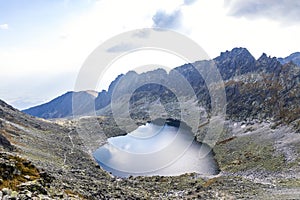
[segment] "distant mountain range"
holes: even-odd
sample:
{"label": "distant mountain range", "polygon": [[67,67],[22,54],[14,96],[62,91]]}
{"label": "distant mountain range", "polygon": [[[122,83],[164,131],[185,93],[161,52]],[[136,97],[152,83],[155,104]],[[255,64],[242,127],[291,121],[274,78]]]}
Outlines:
{"label": "distant mountain range", "polygon": [[26,110],[24,112],[34,116],[37,116],[43,118],[59,118],[69,116],[73,115],[72,114],[72,100],[73,96],[80,98],[82,105],[83,109],[86,105],[86,102],[90,102],[90,101],[95,99],[98,95],[99,94],[95,94],[88,91],[83,91],[81,92],[68,92],[65,94],[60,96],[45,104]]}
{"label": "distant mountain range", "polygon": [[300,66],[300,52],[295,52],[297,53],[294,53],[287,57],[283,58],[278,58],[278,59],[281,64],[285,64],[289,62],[292,62],[299,66]]}
{"label": "distant mountain range", "polygon": [[[73,106],[76,106],[77,110],[77,114],[83,114],[87,112],[87,110],[100,109],[106,106],[110,103],[111,93],[113,90],[114,86],[119,79],[123,75],[119,75],[115,81],[111,83],[108,92],[104,90],[99,93],[95,91],[82,91],[76,92],[70,91],[54,99],[47,103],[27,109],[22,111],[28,114],[42,118],[48,119],[53,118],[62,118],[69,117],[73,116]],[[74,99],[76,99],[76,104],[78,105],[73,105]]]}
{"label": "distant mountain range", "polygon": [[[299,60],[299,53],[295,53],[288,57],[283,59],[268,56],[264,53],[257,61],[246,48],[235,48],[230,51],[223,52],[217,57],[211,61],[198,61],[192,64],[188,64],[172,69],[168,74],[165,70],[159,69],[140,74],[132,71],[117,77],[111,84],[108,91],[103,91],[97,94],[88,91],[80,92],[69,92],[45,104],[24,110],[25,113],[39,117],[46,118],[60,118],[69,117],[73,115],[83,115],[94,110],[98,111],[106,107],[106,114],[111,112],[109,106],[112,94],[117,84],[119,89],[116,98],[120,98],[125,95],[132,93],[132,87],[139,85],[144,85],[135,91],[132,95],[130,99],[131,108],[133,112],[143,112],[142,117],[148,117],[146,104],[149,106],[158,100],[164,105],[168,102],[176,102],[176,96],[167,88],[158,84],[142,84],[146,80],[150,80],[155,77],[156,80],[172,85],[173,89],[184,95],[184,91],[180,88],[176,74],[180,74],[189,82],[196,94],[200,105],[209,111],[211,105],[209,93],[203,78],[195,68],[202,66],[209,68],[213,61],[217,67],[224,81],[227,99],[227,115],[231,118],[241,119],[252,118],[275,118],[288,123],[299,119],[300,111],[299,98],[300,92],[300,67],[296,65]],[[76,114],[72,108],[72,98],[76,100]],[[170,110],[166,112],[176,112]]]}

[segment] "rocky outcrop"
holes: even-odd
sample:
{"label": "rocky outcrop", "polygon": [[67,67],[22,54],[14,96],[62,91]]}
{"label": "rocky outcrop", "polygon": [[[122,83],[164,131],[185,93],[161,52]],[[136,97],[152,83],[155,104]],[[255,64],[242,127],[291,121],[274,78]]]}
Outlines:
{"label": "rocky outcrop", "polygon": [[53,197],[50,193],[50,185],[53,180],[53,177],[49,176],[46,172],[42,172],[34,165],[29,161],[13,154],[14,153],[6,153],[0,152],[0,195],[0,199],[38,199],[42,198],[45,199]]}
{"label": "rocky outcrop", "polygon": [[13,147],[7,138],[5,138],[1,133],[0,136],[0,147],[5,148],[3,149],[13,150]]}
{"label": "rocky outcrop", "polygon": [[256,61],[255,59],[246,48],[235,48],[231,51],[228,51],[224,52],[218,57],[214,59],[215,62],[223,78],[223,80],[227,80],[240,75],[256,71],[258,68],[258,66],[256,66]]}
{"label": "rocky outcrop", "polygon": [[[281,73],[282,66],[279,61],[278,61],[276,57],[273,57],[267,56],[264,52],[258,60],[257,59],[256,65],[257,73],[262,73],[273,74],[273,73],[277,76],[279,76],[280,71]],[[251,71],[254,72],[256,71]]]}

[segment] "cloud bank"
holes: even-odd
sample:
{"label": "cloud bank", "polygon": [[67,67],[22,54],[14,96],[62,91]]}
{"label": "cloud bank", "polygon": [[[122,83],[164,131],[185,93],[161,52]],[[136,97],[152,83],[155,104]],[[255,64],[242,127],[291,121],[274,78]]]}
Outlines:
{"label": "cloud bank", "polygon": [[133,45],[134,44],[126,43],[123,43],[116,45],[106,50],[108,51],[106,52],[113,53],[125,52],[135,48],[139,48],[138,47]]}
{"label": "cloud bank", "polygon": [[191,5],[197,1],[198,0],[184,0],[184,5]]}
{"label": "cloud bank", "polygon": [[8,30],[9,28],[8,24],[0,24],[0,29],[3,30]]}
{"label": "cloud bank", "polygon": [[152,17],[153,23],[153,27],[156,28],[174,29],[180,28],[182,20],[182,14],[180,10],[176,10],[171,13],[168,13],[162,10],[160,10],[156,12],[156,14]]}
{"label": "cloud bank", "polygon": [[300,23],[300,1],[294,0],[237,0],[225,0],[225,6],[229,8],[229,12],[228,14],[233,16],[240,17],[245,17],[249,19],[265,18],[278,21],[284,24]]}
{"label": "cloud bank", "polygon": [[165,10],[159,10],[153,15],[152,19],[153,23],[152,27],[154,28],[158,28],[169,29],[177,30],[183,27],[183,22],[182,24],[183,18],[182,9],[186,6],[190,6],[196,2],[198,0],[184,0],[182,4],[178,5],[178,7],[170,12],[166,12]]}

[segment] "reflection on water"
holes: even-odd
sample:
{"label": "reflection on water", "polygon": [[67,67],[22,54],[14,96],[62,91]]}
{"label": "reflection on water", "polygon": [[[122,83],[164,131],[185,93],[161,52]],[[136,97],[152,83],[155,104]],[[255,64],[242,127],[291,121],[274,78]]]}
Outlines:
{"label": "reflection on water", "polygon": [[102,168],[110,172],[114,175],[119,176],[126,177],[130,175],[154,175],[171,176],[194,172],[201,174],[214,174],[218,173],[218,168],[209,147],[194,140],[194,136],[188,129],[171,126],[166,124],[162,125],[158,125],[151,123],[147,123],[134,131],[124,136],[115,137],[109,138],[106,144],[102,146],[93,153],[94,157]]}

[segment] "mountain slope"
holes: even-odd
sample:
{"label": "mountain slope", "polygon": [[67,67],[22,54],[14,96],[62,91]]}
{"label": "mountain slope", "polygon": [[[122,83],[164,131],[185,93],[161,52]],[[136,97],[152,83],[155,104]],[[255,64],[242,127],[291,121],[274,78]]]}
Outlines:
{"label": "mountain slope", "polygon": [[227,80],[232,78],[232,77],[241,75],[246,73],[253,72],[257,70],[256,61],[255,59],[246,48],[235,48],[234,49],[230,51],[222,52],[220,56],[214,59],[215,62],[222,76],[223,80]]}
{"label": "mountain slope", "polygon": [[70,116],[74,115],[73,114],[73,108],[72,110],[73,103],[73,99],[76,99],[76,102],[81,105],[77,106],[79,108],[76,114],[80,114],[86,110],[89,110],[90,105],[98,95],[98,93],[91,91],[83,91],[81,92],[67,92],[67,93],[60,96],[45,104],[27,109],[22,111],[24,112],[31,115],[46,119],[49,118],[60,118]]}
{"label": "mountain slope", "polygon": [[[299,134],[294,133],[289,127],[283,126],[274,129],[271,123],[254,121],[244,122],[238,122],[226,121],[224,131],[214,149],[217,161],[223,171],[220,175],[213,177],[200,176],[196,174],[187,174],[171,177],[131,177],[124,179],[111,176],[102,170],[86,152],[82,138],[78,134],[78,128],[87,127],[90,135],[94,134],[102,138],[102,134],[111,133],[118,136],[124,133],[116,131],[117,125],[113,123],[114,119],[109,117],[89,118],[83,118],[76,121],[62,120],[58,121],[62,126],[55,123],[35,118],[20,112],[0,100],[0,119],[2,123],[0,135],[6,138],[14,148],[10,149],[0,147],[0,158],[1,162],[0,169],[0,194],[5,199],[29,199],[33,198],[46,199],[117,199],[121,198],[128,199],[183,199],[187,198],[208,199],[255,199],[259,198],[284,199],[297,199],[299,188]],[[95,118],[101,126],[97,127],[93,126]]]}
{"label": "mountain slope", "polygon": [[283,64],[285,64],[291,62],[295,63],[296,65],[300,66],[300,52],[295,52],[297,53],[294,53],[284,58],[278,58],[279,62]]}
{"label": "mountain slope", "polygon": [[[299,84],[299,67],[290,63],[283,65],[279,62],[277,58],[268,56],[264,53],[257,61],[246,48],[235,48],[230,51],[223,52],[216,58],[211,61],[199,61],[192,64],[187,64],[173,69],[168,73],[161,69],[139,74],[135,72],[129,72],[124,75],[119,76],[111,85],[108,91],[102,91],[95,100],[95,110],[99,110],[110,104],[112,92],[117,88],[115,98],[118,99],[132,94],[130,101],[130,109],[134,112],[140,112],[140,118],[150,118],[148,111],[150,106],[158,102],[163,103],[168,115],[168,112],[180,114],[180,111],[172,108],[168,109],[167,103],[171,103],[179,102],[173,92],[176,92],[182,96],[188,95],[184,87],[184,82],[181,83],[179,74],[183,76],[188,82],[195,92],[198,99],[198,104],[205,108],[210,113],[211,101],[209,92],[203,77],[199,73],[196,68],[200,67],[209,69],[209,66],[214,62],[224,80],[227,99],[227,114],[229,118],[241,120],[252,119],[256,118],[261,120],[270,119],[274,119],[286,123],[293,123],[298,130],[300,126],[299,123],[299,95],[300,91]],[[40,113],[30,113],[37,116],[47,118],[54,118],[59,116],[54,114],[46,109],[42,109]],[[63,112],[64,110],[57,109],[60,117],[66,117],[71,115],[71,109],[67,112]],[[111,114],[110,108],[107,108],[96,113],[103,115]],[[148,80],[153,80],[160,84],[145,84]],[[137,90],[133,91],[136,86],[141,86]],[[208,69],[205,73],[211,73]],[[55,106],[59,108],[59,105]]]}
{"label": "mountain slope", "polygon": [[54,99],[47,103],[27,109],[23,110],[23,112],[28,114],[34,116],[46,119],[71,117],[81,115],[88,114],[94,111],[95,109],[98,110],[107,106],[110,102],[112,93],[116,84],[120,80],[123,75],[121,73],[110,85],[108,91],[104,90],[100,92],[90,91],[68,92]]}
{"label": "mountain slope", "polygon": [[[146,195],[150,195],[150,191],[145,190],[145,183],[149,184],[151,179],[141,181],[140,186],[133,186],[137,180],[117,180],[101,169],[90,154],[88,154],[81,138],[76,131],[76,126],[73,126],[74,121],[60,121],[60,125],[45,120],[41,120],[21,112],[0,100],[0,137],[4,142],[0,142],[0,158],[1,162],[0,167],[0,197],[4,199],[82,199],[115,199],[122,196],[127,199],[140,198]],[[101,130],[94,130],[101,133],[104,134]]]}
{"label": "mountain slope", "polygon": [[[296,130],[300,131],[300,106],[298,102],[300,101],[300,68],[291,63],[281,65],[275,57],[268,57],[265,53],[256,61],[247,50],[242,48],[236,48],[229,52],[221,53],[221,55],[214,60],[224,80],[227,102],[227,118],[238,120],[251,120],[255,119],[264,120],[275,120],[279,124],[283,123],[292,125]],[[149,109],[158,102],[162,104],[169,117],[175,113],[180,119],[180,110],[175,110],[180,107],[174,105],[177,101],[175,96],[170,90],[179,92],[183,91],[181,84],[175,74],[178,73],[182,75],[193,88],[198,98],[198,104],[202,107],[209,113],[211,108],[210,95],[203,78],[198,72],[197,67],[208,67],[211,61],[200,61],[193,64],[187,64],[176,68],[170,71],[168,76],[164,70],[157,70],[139,75],[132,72],[124,76],[124,80],[120,80],[122,91],[126,91],[123,87],[123,83],[130,83],[134,80],[134,85],[142,84],[145,79],[154,78],[159,82],[171,83],[169,90],[161,86],[150,84],[145,85],[134,92],[131,99],[131,109],[132,113],[140,113],[138,118],[149,117]],[[173,106],[169,105],[171,101]]]}
{"label": "mountain slope", "polygon": [[[210,122],[216,119],[210,117],[211,102],[209,93],[203,77],[197,71],[196,67],[209,67],[212,61],[199,61],[193,64],[188,64],[175,68],[168,73],[161,69],[139,74],[135,72],[130,72],[120,77],[113,83],[108,91],[102,91],[96,98],[84,93],[79,93],[79,105],[78,113],[84,114],[84,110],[91,109],[91,103],[99,108],[97,117],[77,118],[73,120],[63,119],[56,120],[60,125],[27,115],[0,101],[0,158],[3,164],[0,165],[0,179],[4,180],[0,188],[7,187],[17,191],[17,195],[23,195],[24,191],[29,191],[33,193],[33,197],[40,197],[58,199],[117,199],[121,198],[128,199],[146,198],[163,199],[193,198],[206,199],[297,199],[299,195],[300,172],[299,163],[299,151],[300,135],[295,131],[300,131],[300,68],[292,63],[280,64],[276,58],[272,58],[264,54],[256,61],[247,50],[242,48],[237,48],[222,54],[214,60],[224,80],[227,102],[227,118],[224,122],[224,127],[213,148],[221,173],[214,177],[205,177],[194,174],[187,174],[177,177],[131,177],[127,179],[121,179],[109,175],[100,168],[89,154],[106,142],[106,138],[127,134],[115,123],[110,106],[103,107],[110,104],[112,93],[116,92],[116,103],[124,104],[124,97],[130,96],[130,115],[139,125],[160,115],[165,118],[181,119],[181,109],[189,109],[192,103],[198,105],[201,111],[201,116]],[[191,102],[178,77],[184,77],[195,91],[199,102]],[[195,131],[195,137],[198,141],[202,142],[208,128],[207,122]],[[25,174],[26,170],[21,169],[29,161],[32,165],[30,174]],[[179,105],[178,99],[173,91],[185,97],[186,101]],[[72,93],[66,98],[61,98],[66,104],[72,102]],[[69,110],[57,110],[57,113],[69,115],[73,112]],[[153,79],[162,84],[142,84]],[[13,172],[18,170],[22,173],[19,177]],[[46,109],[41,114],[50,117]],[[53,109],[60,106],[58,99]],[[131,93],[136,85],[142,86]],[[9,176],[5,175],[4,171],[10,171]],[[122,119],[126,122],[127,117]]]}

